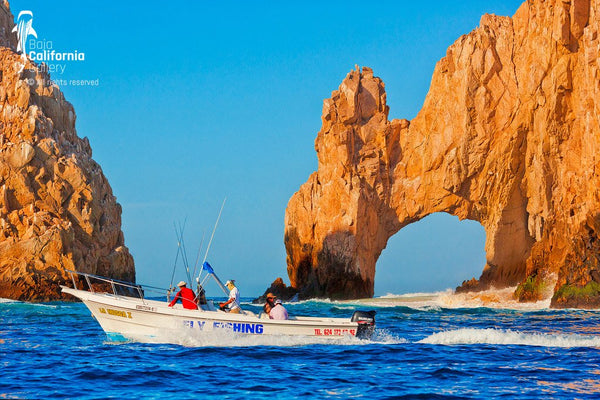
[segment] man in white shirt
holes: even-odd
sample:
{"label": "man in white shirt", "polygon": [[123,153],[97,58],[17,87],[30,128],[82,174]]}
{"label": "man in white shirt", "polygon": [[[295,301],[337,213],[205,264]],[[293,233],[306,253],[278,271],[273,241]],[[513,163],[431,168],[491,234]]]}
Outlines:
{"label": "man in white shirt", "polygon": [[241,313],[240,302],[240,296],[239,291],[235,285],[234,280],[228,280],[225,284],[230,291],[229,298],[226,302],[220,304],[220,308],[223,309],[227,307],[230,313]]}
{"label": "man in white shirt", "polygon": [[282,302],[282,301],[278,299],[275,301],[275,305],[270,311],[269,315],[271,319],[280,320],[287,320],[288,318],[288,314],[287,310],[283,307]]}

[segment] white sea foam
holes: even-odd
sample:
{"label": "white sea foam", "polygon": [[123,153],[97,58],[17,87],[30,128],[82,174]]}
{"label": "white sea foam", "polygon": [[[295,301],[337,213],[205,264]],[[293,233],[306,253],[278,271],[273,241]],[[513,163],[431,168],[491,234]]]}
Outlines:
{"label": "white sea foam", "polygon": [[58,304],[51,304],[37,303],[25,301],[14,300],[12,299],[0,298],[0,304],[12,304],[20,306],[25,306],[37,308],[57,308],[61,306]]}
{"label": "white sea foam", "polygon": [[387,294],[377,298],[384,299],[410,298],[432,297],[436,297],[444,295],[452,294],[453,293],[452,289],[447,289],[442,291],[432,292],[420,292],[400,294],[387,293]]}
{"label": "white sea foam", "polygon": [[[187,347],[248,347],[265,346],[290,347],[312,345],[335,345],[356,346],[374,344],[393,344],[408,343],[405,339],[397,337],[385,330],[376,329],[376,330],[371,340],[364,340],[350,336],[346,336],[338,338],[330,338],[307,336],[279,335],[242,335],[232,332],[227,331],[215,332],[190,333],[186,334],[178,333],[171,334],[167,333],[157,336],[150,337],[146,336],[137,336],[131,338],[131,342],[151,343],[162,344],[175,344]],[[113,342],[109,339],[107,343],[116,344],[129,341],[123,337],[113,337]]]}
{"label": "white sea foam", "polygon": [[0,298],[0,303],[19,303],[19,301],[5,298]]}
{"label": "white sea foam", "polygon": [[532,311],[549,309],[551,300],[551,294],[546,299],[535,302],[520,302],[514,298],[514,293],[517,287],[508,287],[510,288],[496,289],[493,288],[485,291],[478,292],[456,293],[452,293],[439,297],[438,301],[443,307],[450,308],[466,308],[485,307],[499,309],[509,309],[527,311]]}
{"label": "white sea foam", "polygon": [[[535,311],[548,309],[550,305],[551,292],[547,293],[548,297],[542,301],[521,303],[513,297],[516,287],[498,289],[492,288],[488,290],[478,292],[456,293],[450,288],[442,291],[396,294],[388,293],[380,297],[350,300],[313,299],[300,301],[293,303],[300,305],[313,302],[314,303],[331,304],[343,309],[348,308],[369,306],[385,308],[403,306],[421,310],[439,310],[443,308],[453,309],[462,308],[477,308],[484,307],[496,309],[507,309],[523,311]],[[547,287],[553,288],[552,284]]]}
{"label": "white sea foam", "polygon": [[490,328],[484,329],[465,328],[461,329],[453,330],[435,333],[417,343],[449,345],[481,344],[504,345],[518,345],[548,347],[600,347],[600,337],[588,335],[531,333]]}
{"label": "white sea foam", "polygon": [[368,341],[364,340],[362,342],[366,344],[374,343],[381,344],[400,344],[409,343],[408,339],[401,338],[395,335],[391,332],[386,329],[375,329],[375,331],[372,338]]}
{"label": "white sea foam", "polygon": [[484,307],[498,309],[510,309],[524,311],[532,311],[548,309],[550,306],[550,298],[536,302],[522,303],[512,297],[516,287],[499,289],[491,289],[479,292],[456,293],[451,289],[447,289],[443,291],[428,293],[418,292],[420,293],[392,294],[389,293],[384,296],[368,299],[354,300],[342,303],[361,305],[368,305],[374,307],[391,307],[404,306],[416,309],[425,310],[438,310],[442,308],[448,308],[452,309],[463,308],[477,308]]}

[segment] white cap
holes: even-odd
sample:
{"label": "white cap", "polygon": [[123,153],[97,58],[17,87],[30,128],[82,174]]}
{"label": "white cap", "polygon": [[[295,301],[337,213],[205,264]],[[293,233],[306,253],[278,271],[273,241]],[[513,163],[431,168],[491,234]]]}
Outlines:
{"label": "white cap", "polygon": [[278,298],[275,302],[275,304],[282,304],[282,301],[279,299]]}
{"label": "white cap", "polygon": [[185,286],[186,286],[186,282],[184,281],[180,281],[177,285],[178,287]]}
{"label": "white cap", "polygon": [[227,286],[230,284],[234,284],[235,281],[233,280],[229,280],[224,284]]}

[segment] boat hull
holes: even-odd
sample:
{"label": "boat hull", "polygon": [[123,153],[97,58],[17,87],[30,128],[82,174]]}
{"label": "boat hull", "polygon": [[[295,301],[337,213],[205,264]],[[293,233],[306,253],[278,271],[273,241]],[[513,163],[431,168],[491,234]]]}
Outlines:
{"label": "boat hull", "polygon": [[278,335],[307,336],[327,338],[338,338],[346,336],[358,336],[360,323],[341,318],[292,317],[288,320],[270,320],[267,315],[257,315],[248,311],[243,314],[236,314],[215,310],[187,310],[178,305],[169,308],[166,302],[121,296],[105,293],[96,293],[63,287],[62,291],[80,299],[89,309],[104,331],[111,337],[121,337],[131,340],[138,340],[143,337],[148,338],[168,338],[187,337],[211,332],[216,333],[227,332],[243,335]]}

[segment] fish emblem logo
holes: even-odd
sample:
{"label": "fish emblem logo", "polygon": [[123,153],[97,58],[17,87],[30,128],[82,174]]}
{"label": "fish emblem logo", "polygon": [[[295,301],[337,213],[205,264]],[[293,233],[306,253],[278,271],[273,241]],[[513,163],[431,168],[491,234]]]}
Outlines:
{"label": "fish emblem logo", "polygon": [[15,26],[12,31],[17,33],[18,44],[17,45],[17,52],[21,52],[24,56],[25,54],[26,44],[27,38],[31,35],[37,39],[37,34],[32,25],[33,21],[33,13],[28,10],[24,10],[19,13],[17,18],[17,22]]}

